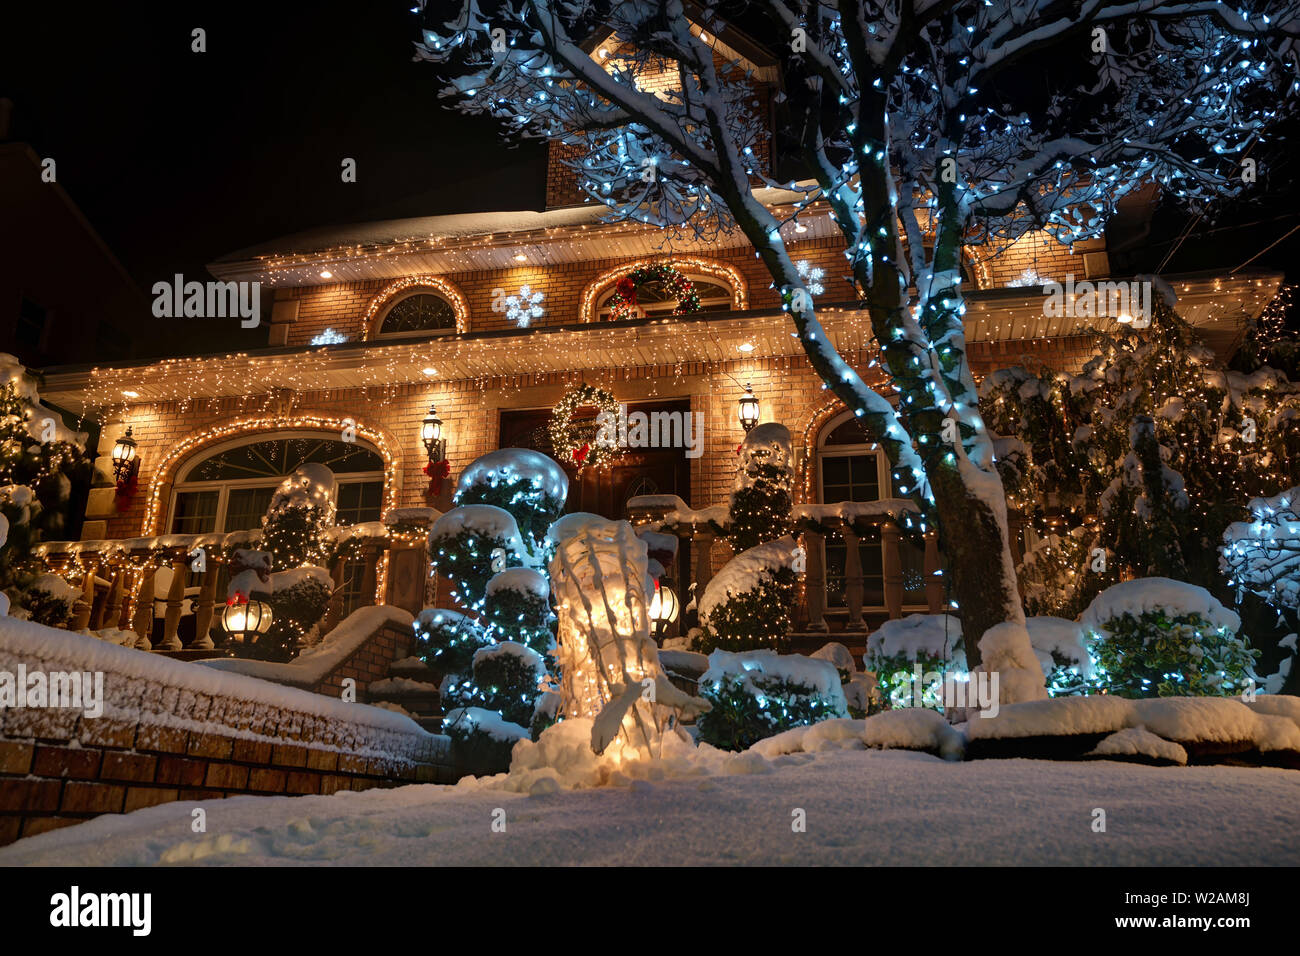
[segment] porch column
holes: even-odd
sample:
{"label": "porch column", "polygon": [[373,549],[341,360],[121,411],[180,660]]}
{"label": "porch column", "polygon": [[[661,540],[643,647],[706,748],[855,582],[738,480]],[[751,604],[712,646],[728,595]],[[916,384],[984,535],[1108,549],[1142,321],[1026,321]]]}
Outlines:
{"label": "porch column", "polygon": [[172,576],[167,598],[167,602],[164,620],[164,635],[159,647],[165,650],[182,650],[183,646],[178,636],[178,631],[183,605],[186,580],[188,572],[188,562],[185,554],[174,554],[171,563]]}
{"label": "porch column", "polygon": [[85,572],[82,577],[81,595],[73,604],[73,616],[68,628],[76,633],[88,628],[94,601],[96,572],[97,562],[91,558],[87,563]]}
{"label": "porch column", "polygon": [[848,620],[844,630],[850,632],[863,631],[865,627],[862,616],[862,610],[864,594],[864,583],[860,551],[860,538],[847,523],[841,532],[846,546],[845,577],[845,595],[848,612]]}
{"label": "porch column", "polygon": [[900,553],[901,533],[893,522],[886,522],[881,527],[883,547],[882,563],[883,567],[883,578],[886,606],[890,620],[899,619],[902,615],[903,583]]}
{"label": "porch column", "polygon": [[333,592],[327,607],[322,633],[329,633],[340,621],[344,595],[342,590],[346,558],[341,553],[333,562],[330,570]]}
{"label": "porch column", "polygon": [[137,595],[133,618],[133,630],[136,632],[138,639],[150,645],[153,622],[153,607],[155,592],[154,580],[157,569],[156,565],[148,564],[142,570],[142,581]]}
{"label": "porch column", "polygon": [[806,530],[804,536],[806,553],[805,594],[808,612],[807,630],[811,632],[825,633],[829,630],[824,617],[826,601],[825,578],[823,546],[825,537],[821,534]]}
{"label": "porch column", "polygon": [[697,602],[703,595],[704,591],[712,577],[711,558],[711,549],[715,539],[713,530],[696,530],[694,540],[697,545],[697,552],[695,556],[695,567],[694,582],[696,586],[696,594]]}
{"label": "porch column", "polygon": [[194,606],[195,626],[195,637],[190,647],[194,649],[209,650],[215,646],[210,636],[210,632],[216,600],[217,583],[219,576],[219,566],[214,563],[213,567],[206,569],[203,573],[201,589]]}
{"label": "porch column", "polygon": [[127,574],[127,566],[119,560],[113,569],[111,585],[105,603],[104,626],[121,629],[123,623],[122,618],[125,589],[124,585]]}

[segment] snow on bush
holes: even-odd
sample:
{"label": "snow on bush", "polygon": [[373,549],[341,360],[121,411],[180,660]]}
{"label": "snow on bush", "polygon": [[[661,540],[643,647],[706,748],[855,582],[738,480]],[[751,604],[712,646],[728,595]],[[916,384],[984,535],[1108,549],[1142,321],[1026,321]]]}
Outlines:
{"label": "snow on bush", "polygon": [[[920,666],[922,674],[936,673],[946,677],[963,675],[967,670],[960,619],[946,615],[913,614],[900,619],[886,621],[869,636],[864,662],[866,667],[874,673],[884,699],[893,707],[911,707],[915,698],[916,666]],[[924,707],[941,710],[940,682],[928,682],[921,689]]]}
{"label": "snow on bush", "polygon": [[458,611],[439,608],[426,608],[417,616],[414,627],[417,653],[425,663],[443,673],[461,674],[469,671],[475,653],[492,642],[484,626],[474,619]]}
{"label": "snow on bush", "polygon": [[1203,588],[1164,578],[1147,578],[1123,582],[1100,593],[1083,613],[1081,623],[1088,635],[1088,647],[1094,661],[1093,687],[1104,692],[1132,697],[1223,696],[1240,693],[1254,677],[1251,666],[1258,653],[1236,634],[1241,620]]}
{"label": "snow on bush", "polygon": [[1032,645],[1040,663],[1051,696],[1086,693],[1087,683],[1093,675],[1092,663],[1087,648],[1084,630],[1078,622],[1056,617],[1041,616],[1027,618],[1026,623]]}
{"label": "snow on bush", "polygon": [[777,423],[766,423],[754,427],[746,436],[739,449],[740,462],[729,501],[729,538],[734,549],[740,552],[788,534],[795,474],[792,465],[791,438],[788,429]]}
{"label": "snow on bush", "polygon": [[487,620],[490,625],[490,638],[499,641],[516,641],[529,647],[540,654],[548,653],[554,644],[551,626],[555,619],[550,607],[549,596],[549,583],[544,575],[535,569],[522,567],[503,570],[490,579],[486,587]]}
{"label": "snow on bush", "polygon": [[458,480],[454,501],[458,506],[489,505],[504,509],[514,517],[523,544],[529,553],[540,558],[548,527],[562,514],[568,493],[568,479],[562,468],[549,456],[529,449],[508,448],[494,451],[477,458],[463,470]]}
{"label": "snow on bush", "polygon": [[708,584],[698,604],[699,621],[702,633],[698,649],[706,652],[716,649],[739,651],[761,648],[780,648],[786,646],[791,625],[790,609],[793,599],[795,576],[792,566],[795,541],[787,536],[749,549],[732,558]]}
{"label": "snow on bush", "polygon": [[438,519],[429,531],[428,546],[430,559],[439,572],[453,581],[453,596],[464,605],[475,610],[482,609],[486,596],[487,583],[493,576],[509,567],[523,564],[526,550],[515,519],[508,511],[494,505],[476,504],[456,507]]}
{"label": "snow on bush", "polygon": [[698,679],[699,694],[712,705],[712,709],[697,720],[700,739],[724,750],[744,750],[757,741],[793,727],[847,715],[847,707],[835,666],[828,662],[798,655],[780,655],[771,649],[737,653],[717,650],[709,655],[709,669]]}
{"label": "snow on bush", "polygon": [[546,673],[546,662],[537,652],[522,644],[511,641],[502,641],[479,649],[473,655],[471,666],[472,679],[456,682],[444,681],[446,705],[457,707],[476,707],[495,712],[508,722],[523,726],[531,725],[542,679]]}
{"label": "snow on bush", "polygon": [[81,591],[67,583],[64,579],[55,574],[46,572],[36,575],[27,588],[24,597],[24,616],[36,623],[58,628],[65,627],[72,619],[74,603],[81,597]]}
{"label": "snow on bush", "polygon": [[528,729],[505,719],[497,711],[471,706],[449,710],[444,719],[442,730],[456,742],[461,759],[473,766],[508,766],[511,759],[511,752],[518,741],[528,741],[530,734]]}
{"label": "snow on bush", "polygon": [[1230,524],[1223,534],[1224,543],[1220,550],[1220,566],[1227,578],[1228,585],[1237,589],[1238,595],[1245,591],[1258,595],[1274,607],[1295,612],[1300,602],[1300,518],[1297,514],[1296,502],[1300,496],[1300,487],[1294,487],[1271,497],[1252,499],[1249,504],[1252,520]]}
{"label": "snow on bush", "polygon": [[325,559],[324,532],[335,524],[337,481],[332,471],[323,464],[308,463],[300,466],[277,486],[262,522],[262,549],[272,555],[273,565],[277,570],[293,569],[305,563],[317,564]]}

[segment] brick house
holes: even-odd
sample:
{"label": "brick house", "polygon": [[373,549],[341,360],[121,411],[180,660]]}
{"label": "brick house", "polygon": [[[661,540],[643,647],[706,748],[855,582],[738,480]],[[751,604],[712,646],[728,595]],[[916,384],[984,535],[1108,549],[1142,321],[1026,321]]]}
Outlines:
{"label": "brick house", "polygon": [[[702,415],[705,451],[695,459],[676,449],[633,450],[608,471],[586,470],[573,480],[569,507],[623,518],[635,495],[676,495],[693,510],[725,502],[742,438],[736,405],[748,383],[759,400],[762,420],[783,422],[796,440],[799,504],[892,497],[887,466],[811,372],[755,251],[738,232],[704,243],[637,223],[603,224],[597,203],[584,202],[564,146],[551,144],[544,209],[384,221],[306,232],[231,253],[208,267],[219,281],[258,282],[271,299],[269,322],[246,332],[230,355],[46,369],[43,393],[51,402],[101,422],[100,463],[128,425],[138,443],[139,491],[126,501],[116,494],[107,467],[90,495],[81,537],[94,540],[237,531],[256,527],[274,485],[303,453],[331,463],[340,478],[340,520],[360,524],[427,501],[420,424],[432,403],[444,424],[452,480],[475,457],[502,446],[550,450],[546,424],[555,402],[580,381],[601,386],[634,409],[688,411]],[[977,376],[1017,362],[1074,370],[1095,352],[1083,319],[1045,317],[1041,282],[1110,278],[1107,244],[1139,235],[1151,212],[1152,193],[1140,193],[1121,210],[1121,234],[1064,247],[1042,233],[1030,233],[994,257],[967,256],[969,358]],[[818,313],[842,355],[870,382],[880,382],[869,322],[844,274],[843,242],[824,208],[811,207],[783,229],[793,257],[825,271]],[[1225,352],[1273,296],[1282,277],[1272,272],[1172,276],[1182,314],[1211,345]],[[885,577],[904,578],[904,606],[934,606],[918,554],[897,565],[870,540],[859,576],[827,543],[826,602],[830,618],[845,601],[898,613],[898,596],[887,602]],[[701,311],[673,316],[677,302],[653,287],[642,288],[634,317],[612,319],[608,304],[621,278],[649,263],[668,263],[696,284]],[[735,38],[717,54],[747,65],[763,103],[780,79],[760,51]],[[544,314],[520,328],[502,310],[502,299],[526,286],[543,295]],[[706,536],[703,558],[688,558],[706,570],[726,557]],[[773,208],[792,205],[794,194],[763,188],[759,196]],[[593,40],[592,55],[617,59],[616,40]],[[860,578],[863,597],[846,597],[847,578]],[[344,448],[338,438],[351,425],[358,441]],[[369,578],[353,592],[375,593]]]}

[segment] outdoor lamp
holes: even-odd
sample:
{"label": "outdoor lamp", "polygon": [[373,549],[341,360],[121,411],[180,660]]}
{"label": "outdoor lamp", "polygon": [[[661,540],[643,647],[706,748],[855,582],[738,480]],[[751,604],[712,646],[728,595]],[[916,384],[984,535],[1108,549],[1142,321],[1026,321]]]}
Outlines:
{"label": "outdoor lamp", "polygon": [[222,628],[234,642],[246,645],[252,643],[255,638],[266,633],[272,624],[273,616],[272,607],[267,603],[237,594],[227,604],[222,614],[221,620]]}
{"label": "outdoor lamp", "polygon": [[742,426],[747,433],[759,423],[759,400],[754,396],[751,385],[747,383],[745,387],[745,392],[739,401],[738,417]]}
{"label": "outdoor lamp", "polygon": [[120,492],[135,476],[138,470],[139,462],[137,455],[137,443],[132,436],[132,427],[128,427],[125,433],[117,439],[111,453],[115,481]]}
{"label": "outdoor lamp", "polygon": [[445,456],[445,440],[442,433],[443,421],[437,416],[436,407],[431,405],[430,410],[423,420],[421,430],[421,438],[431,462],[441,461]]}
{"label": "outdoor lamp", "polygon": [[657,637],[661,636],[670,624],[677,619],[679,611],[679,602],[674,590],[662,584],[657,584],[648,612]]}

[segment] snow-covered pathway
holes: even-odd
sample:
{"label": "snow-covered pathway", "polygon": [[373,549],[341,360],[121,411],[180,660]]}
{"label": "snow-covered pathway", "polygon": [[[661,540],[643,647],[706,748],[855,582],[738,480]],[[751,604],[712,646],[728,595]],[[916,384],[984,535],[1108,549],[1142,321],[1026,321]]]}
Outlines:
{"label": "snow-covered pathway", "polygon": [[[524,796],[481,787],[416,786],[322,797],[241,797],[203,803],[173,803],[44,834],[0,850],[0,864],[355,864],[411,866],[580,863],[590,864],[1113,865],[1300,864],[1300,771],[1219,767],[1155,768],[1110,762],[1070,763],[998,759],[955,764],[914,753],[845,750],[781,756],[755,774],[680,778],[613,788]],[[207,812],[207,835],[191,833],[192,809],[202,806]],[[792,833],[792,811],[806,810],[807,832]],[[1094,807],[1106,810],[1107,833],[1093,832]],[[493,811],[505,810],[506,832],[492,832]]]}

